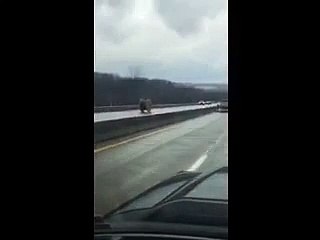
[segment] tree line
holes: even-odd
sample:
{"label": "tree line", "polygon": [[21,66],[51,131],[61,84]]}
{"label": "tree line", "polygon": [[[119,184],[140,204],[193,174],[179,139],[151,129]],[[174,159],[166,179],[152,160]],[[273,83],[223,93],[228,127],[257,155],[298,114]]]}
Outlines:
{"label": "tree line", "polygon": [[210,91],[174,83],[170,81],[159,79],[152,79],[136,77],[135,78],[125,77],[121,77],[115,74],[103,73],[94,73],[94,96],[95,106],[104,106],[127,105],[138,104],[139,98],[150,98],[153,104],[164,104],[187,103],[197,102],[201,100],[208,101],[218,101],[228,97],[228,91]]}

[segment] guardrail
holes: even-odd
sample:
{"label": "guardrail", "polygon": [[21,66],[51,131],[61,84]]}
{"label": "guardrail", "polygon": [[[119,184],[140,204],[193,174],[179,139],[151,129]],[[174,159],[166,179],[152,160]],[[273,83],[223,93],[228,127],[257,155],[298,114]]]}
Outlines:
{"label": "guardrail", "polygon": [[[139,109],[139,108],[138,104],[134,105],[129,105],[111,106],[104,106],[94,107],[94,112],[97,113],[106,112],[123,111],[130,110]],[[156,104],[152,105],[152,108],[159,108],[174,107],[185,106],[198,105],[198,103],[182,103],[180,104]]]}
{"label": "guardrail", "polygon": [[149,115],[144,117],[137,117],[107,121],[97,122],[94,125],[94,129],[95,143],[103,142],[104,141],[122,137],[142,131],[148,130],[183,121],[189,119],[197,117],[203,115],[216,111],[216,106],[207,108],[190,110],[153,115]]}

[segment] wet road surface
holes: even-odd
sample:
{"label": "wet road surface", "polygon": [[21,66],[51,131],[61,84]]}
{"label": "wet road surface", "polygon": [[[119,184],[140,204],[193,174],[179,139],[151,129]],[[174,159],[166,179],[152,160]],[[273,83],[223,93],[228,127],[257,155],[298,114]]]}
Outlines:
{"label": "wet road surface", "polygon": [[127,141],[123,143],[114,144],[111,148],[95,153],[94,168],[95,166],[95,214],[104,214],[111,210],[157,183],[169,177],[182,170],[205,171],[215,170],[223,166],[228,166],[228,113],[212,113],[200,117],[169,126],[146,136],[133,141]]}

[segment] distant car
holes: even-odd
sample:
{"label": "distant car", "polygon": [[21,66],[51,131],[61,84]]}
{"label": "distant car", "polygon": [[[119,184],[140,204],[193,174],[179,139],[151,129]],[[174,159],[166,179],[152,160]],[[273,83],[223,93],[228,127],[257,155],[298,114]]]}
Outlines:
{"label": "distant car", "polygon": [[95,235],[94,239],[98,240],[107,239],[165,239],[169,240],[176,239],[184,240],[197,239],[228,239],[228,188],[227,184],[228,174],[228,167],[226,166],[214,171],[209,171],[205,173],[184,171],[178,173],[174,176],[152,187],[116,209],[103,216],[95,216]]}
{"label": "distant car", "polygon": [[199,101],[198,104],[201,105],[205,105],[205,102],[203,101]]}
{"label": "distant car", "polygon": [[228,112],[228,101],[226,100],[222,100],[224,101],[221,101],[217,103],[217,111],[220,112]]}

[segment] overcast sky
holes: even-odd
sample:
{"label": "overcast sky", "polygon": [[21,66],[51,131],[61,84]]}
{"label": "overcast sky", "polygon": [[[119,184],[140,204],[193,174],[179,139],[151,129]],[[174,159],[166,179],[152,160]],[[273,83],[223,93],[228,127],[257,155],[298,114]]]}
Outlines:
{"label": "overcast sky", "polygon": [[95,71],[100,72],[116,73],[122,76],[129,76],[132,68],[140,69],[139,76],[151,78],[160,78],[178,82],[211,83],[227,83],[227,24],[228,17],[227,0],[96,0],[95,17]]}

